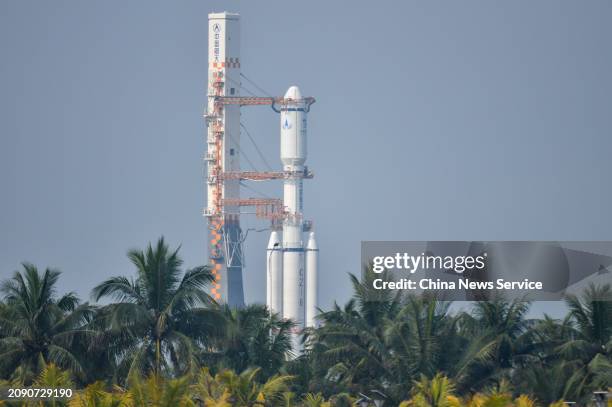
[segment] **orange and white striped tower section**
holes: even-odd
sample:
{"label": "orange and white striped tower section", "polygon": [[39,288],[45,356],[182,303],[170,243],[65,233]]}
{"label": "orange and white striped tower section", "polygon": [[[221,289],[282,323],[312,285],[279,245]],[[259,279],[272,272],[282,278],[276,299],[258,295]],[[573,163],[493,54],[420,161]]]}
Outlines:
{"label": "orange and white striped tower section", "polygon": [[238,97],[240,90],[240,23],[238,14],[224,12],[209,14],[208,37],[208,104],[206,117],[207,125],[207,150],[205,158],[207,162],[207,206],[204,212],[208,219],[209,233],[209,258],[215,280],[211,288],[211,294],[213,298],[234,307],[244,306],[243,278],[242,273],[243,259],[242,236],[239,219],[240,207],[225,203],[234,201],[238,202],[240,198],[240,179],[223,179],[223,173],[240,171],[240,104],[222,104],[220,97]]}

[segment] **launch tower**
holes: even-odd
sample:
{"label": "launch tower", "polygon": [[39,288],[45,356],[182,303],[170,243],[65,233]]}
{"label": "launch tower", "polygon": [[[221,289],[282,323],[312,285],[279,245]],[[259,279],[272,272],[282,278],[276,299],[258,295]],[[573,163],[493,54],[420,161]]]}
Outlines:
{"label": "launch tower", "polygon": [[[318,250],[311,222],[305,221],[303,214],[303,180],[314,176],[304,164],[306,159],[307,114],[315,100],[311,97],[303,97],[297,86],[291,86],[283,97],[241,96],[241,79],[239,15],[225,12],[209,14],[209,47],[207,127],[207,206],[204,213],[208,220],[210,237],[209,256],[214,278],[210,294],[216,299],[235,307],[244,306],[243,282],[242,277],[244,260],[243,247],[244,235],[240,227],[241,207],[254,207],[256,216],[270,221],[272,231],[268,247],[266,271],[267,305],[271,311],[296,322],[297,326],[294,336],[294,348],[297,348],[297,335],[304,326],[314,326],[317,307],[317,284]],[[268,105],[280,115],[280,155],[283,166],[282,171],[242,171],[240,167],[240,107]],[[267,198],[241,198],[240,193],[241,181],[283,180],[283,199]],[[309,233],[306,243],[303,233]]]}
{"label": "launch tower", "polygon": [[216,98],[228,96],[238,96],[240,91],[240,34],[239,15],[230,13],[211,13],[209,17],[208,109],[207,114],[208,126],[206,159],[208,163],[207,192],[207,207],[204,213],[208,216],[211,237],[209,251],[210,262],[215,280],[212,285],[211,294],[217,300],[224,299],[230,306],[244,306],[242,271],[243,258],[242,235],[240,224],[240,208],[227,200],[238,202],[240,197],[239,179],[222,180],[221,175],[226,172],[240,172],[240,155],[238,154],[240,142],[240,105],[221,105],[216,102]]}

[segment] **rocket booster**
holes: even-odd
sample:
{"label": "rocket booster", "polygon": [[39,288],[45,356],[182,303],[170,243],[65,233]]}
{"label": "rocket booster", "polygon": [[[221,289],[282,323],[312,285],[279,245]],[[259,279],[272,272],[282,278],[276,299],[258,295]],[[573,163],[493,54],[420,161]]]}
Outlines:
{"label": "rocket booster", "polygon": [[318,301],[318,247],[316,241],[314,232],[310,232],[309,238],[306,246],[305,253],[306,283],[306,303],[305,318],[306,327],[314,327],[317,325],[316,320]]}
{"label": "rocket booster", "polygon": [[282,266],[283,262],[282,244],[280,240],[279,233],[276,231],[272,231],[268,245],[267,252],[267,306],[271,313],[282,315],[282,308],[283,302],[282,293],[283,281],[282,276],[283,270]]}

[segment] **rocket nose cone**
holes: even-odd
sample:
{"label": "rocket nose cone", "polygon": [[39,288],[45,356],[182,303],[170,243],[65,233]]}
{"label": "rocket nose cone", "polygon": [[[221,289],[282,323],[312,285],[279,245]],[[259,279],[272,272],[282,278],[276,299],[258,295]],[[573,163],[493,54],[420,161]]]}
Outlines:
{"label": "rocket nose cone", "polygon": [[285,99],[291,99],[295,100],[302,99],[302,95],[298,86],[291,86],[287,91],[284,96]]}
{"label": "rocket nose cone", "polygon": [[270,249],[279,248],[281,245],[279,234],[277,231],[272,231],[267,248]]}
{"label": "rocket nose cone", "polygon": [[315,234],[314,232],[310,232],[309,237],[306,248],[310,250],[317,250],[318,248],[316,241]]}

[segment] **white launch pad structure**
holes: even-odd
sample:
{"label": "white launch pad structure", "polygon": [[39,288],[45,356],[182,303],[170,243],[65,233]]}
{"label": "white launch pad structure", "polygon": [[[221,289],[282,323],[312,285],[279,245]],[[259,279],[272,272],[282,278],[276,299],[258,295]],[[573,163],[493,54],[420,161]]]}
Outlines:
{"label": "white launch pad structure", "polygon": [[[209,257],[214,279],[211,289],[212,297],[235,307],[244,306],[243,275],[244,253],[243,249],[244,235],[240,227],[241,207],[254,207],[256,216],[270,221],[271,230],[266,259],[266,302],[271,311],[296,322],[296,335],[303,327],[312,327],[316,325],[317,299],[318,249],[311,222],[305,221],[303,215],[303,180],[313,176],[305,165],[307,141],[307,114],[315,100],[311,97],[303,97],[298,86],[291,86],[283,97],[265,97],[241,96],[240,19],[238,13],[209,13],[208,94],[208,108],[205,116],[207,125],[207,206],[204,213],[207,218],[210,236]],[[267,104],[280,115],[280,155],[283,166],[282,171],[274,172],[240,171],[240,107]],[[283,199],[263,198],[241,198],[240,193],[240,182],[264,180],[283,180]],[[303,239],[307,232],[308,240]]]}

